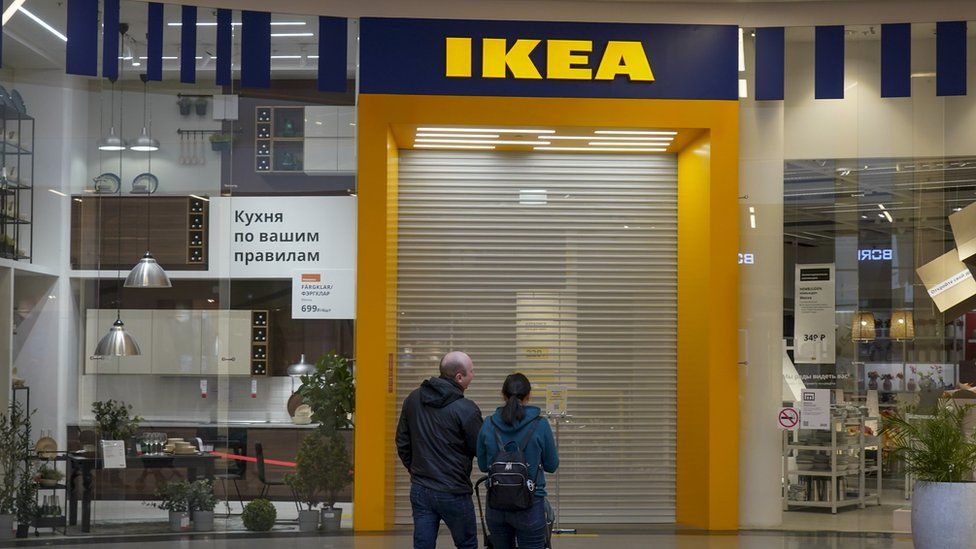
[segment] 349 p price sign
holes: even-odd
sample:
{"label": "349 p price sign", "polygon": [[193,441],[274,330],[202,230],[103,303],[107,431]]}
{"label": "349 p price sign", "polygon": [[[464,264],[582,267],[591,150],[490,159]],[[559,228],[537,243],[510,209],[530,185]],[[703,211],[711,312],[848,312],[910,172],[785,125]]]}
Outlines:
{"label": "349 p price sign", "polygon": [[292,293],[292,319],[355,319],[356,281],[356,272],[351,269],[335,269],[333,270],[297,270],[293,272]]}

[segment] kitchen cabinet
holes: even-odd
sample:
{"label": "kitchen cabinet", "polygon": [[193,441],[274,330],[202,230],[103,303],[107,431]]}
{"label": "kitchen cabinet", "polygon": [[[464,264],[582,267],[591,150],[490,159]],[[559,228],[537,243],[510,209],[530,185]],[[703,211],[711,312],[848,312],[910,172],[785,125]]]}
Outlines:
{"label": "kitchen cabinet", "polygon": [[141,350],[140,356],[120,357],[96,357],[93,353],[98,342],[108,331],[116,319],[117,314],[115,309],[87,310],[86,323],[85,372],[89,374],[151,374],[153,346],[153,319],[151,310],[121,310],[121,317],[125,325],[125,330],[129,332]]}
{"label": "kitchen cabinet", "polygon": [[202,322],[201,311],[183,310],[152,310],[154,325],[153,351],[151,371],[155,374],[201,374],[201,328]]}
{"label": "kitchen cabinet", "polygon": [[[116,319],[116,311],[112,309],[90,309],[86,313],[85,374],[219,375],[252,375],[252,311],[244,310],[121,310],[127,331],[133,335],[142,353],[139,357],[94,357],[93,353],[97,343]],[[265,366],[260,369],[261,376],[267,371]],[[267,344],[265,339],[262,345],[266,354]]]}
{"label": "kitchen cabinet", "polygon": [[200,311],[202,319],[201,373],[208,375],[250,375],[251,347],[251,310],[208,310]]}
{"label": "kitchen cabinet", "polygon": [[304,172],[312,174],[334,172],[356,172],[356,146],[355,142],[356,118],[355,107],[318,106],[306,106],[305,111],[305,136],[303,148]]}

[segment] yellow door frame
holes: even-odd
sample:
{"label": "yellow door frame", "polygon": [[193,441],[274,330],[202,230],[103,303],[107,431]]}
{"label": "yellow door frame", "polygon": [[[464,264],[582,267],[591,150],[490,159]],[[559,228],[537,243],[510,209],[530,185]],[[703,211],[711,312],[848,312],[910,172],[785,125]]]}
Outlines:
{"label": "yellow door frame", "polygon": [[572,126],[703,130],[678,153],[678,332],[676,517],[678,524],[709,530],[735,530],[738,525],[738,385],[737,364],[738,288],[738,105],[737,101],[382,95],[360,95],[358,114],[358,245],[356,363],[357,420],[355,442],[354,528],[358,531],[386,530],[393,526],[395,468],[399,466],[394,445],[396,355],[397,209],[399,148],[411,145],[397,143],[393,127],[423,125],[522,126],[535,127]]}

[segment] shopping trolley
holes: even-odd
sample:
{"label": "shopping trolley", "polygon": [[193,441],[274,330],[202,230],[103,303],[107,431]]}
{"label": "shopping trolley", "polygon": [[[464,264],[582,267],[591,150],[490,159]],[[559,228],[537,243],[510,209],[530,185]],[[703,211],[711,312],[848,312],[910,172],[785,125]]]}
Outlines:
{"label": "shopping trolley", "polygon": [[[480,486],[488,481],[488,476],[484,476],[475,483],[474,487],[478,510],[485,546],[488,549],[493,549],[493,544],[486,525],[485,514],[483,509],[482,498],[480,494]],[[547,499],[544,501],[547,527],[545,549],[552,549],[552,536],[555,518],[553,510]]]}

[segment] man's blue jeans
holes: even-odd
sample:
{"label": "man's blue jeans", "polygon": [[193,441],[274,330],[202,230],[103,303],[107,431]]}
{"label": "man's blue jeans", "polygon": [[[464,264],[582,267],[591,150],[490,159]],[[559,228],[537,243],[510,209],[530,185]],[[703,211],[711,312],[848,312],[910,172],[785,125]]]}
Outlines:
{"label": "man's blue jeans", "polygon": [[548,528],[545,509],[545,499],[541,497],[536,497],[532,507],[522,511],[500,511],[488,507],[486,521],[494,549],[511,549],[517,546],[520,549],[541,549],[545,547]]}
{"label": "man's blue jeans", "polygon": [[414,549],[435,549],[440,522],[442,519],[451,532],[456,547],[460,549],[478,549],[477,524],[471,494],[459,495],[432,490],[411,482],[410,497],[414,527]]}

